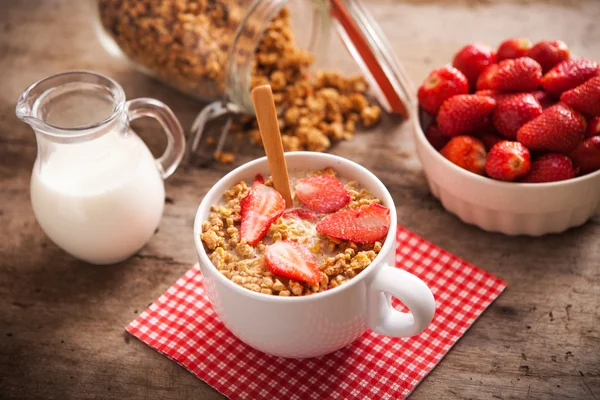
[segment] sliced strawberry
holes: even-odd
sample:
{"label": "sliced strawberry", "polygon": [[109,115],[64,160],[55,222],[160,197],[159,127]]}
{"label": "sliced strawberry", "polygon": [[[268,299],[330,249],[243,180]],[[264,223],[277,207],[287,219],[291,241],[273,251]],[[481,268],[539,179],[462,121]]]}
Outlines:
{"label": "sliced strawberry", "polygon": [[496,62],[496,54],[490,47],[485,45],[476,43],[467,45],[456,53],[453,60],[453,66],[462,72],[466,77],[471,88],[475,88],[477,78],[483,69]]}
{"label": "sliced strawberry", "polygon": [[320,283],[321,277],[320,272],[315,258],[308,248],[296,242],[281,240],[265,247],[265,263],[271,272],[280,276],[312,284]]}
{"label": "sliced strawberry", "polygon": [[345,209],[326,216],[317,224],[316,229],[320,233],[337,239],[346,240],[360,244],[369,243],[373,243],[384,238],[388,233],[390,226],[390,210],[386,207],[376,204],[370,204],[359,208]]}
{"label": "sliced strawberry", "polygon": [[446,145],[449,140],[449,138],[441,133],[436,125],[432,122],[425,133],[425,135],[431,145],[438,151]]}
{"label": "sliced strawberry", "polygon": [[526,93],[521,93],[504,97],[496,103],[497,105],[492,115],[492,120],[495,127],[501,135],[508,139],[512,140],[516,139],[518,129],[525,124],[542,113],[542,107],[532,94]]}
{"label": "sliced strawberry", "polygon": [[483,175],[485,171],[486,151],[483,143],[479,140],[473,137],[464,135],[452,138],[445,147],[441,149],[440,153],[448,160],[462,168],[479,175]]}
{"label": "sliced strawberry", "polygon": [[569,59],[558,64],[543,76],[541,84],[546,91],[555,96],[559,96],[566,91],[574,88],[582,84],[593,77],[600,75],[600,66],[597,62],[585,59]]}
{"label": "sliced strawberry", "polygon": [[540,65],[532,59],[527,57],[522,57],[515,59],[508,59],[492,65],[486,68],[479,77],[477,83],[477,90],[482,90],[489,89],[504,92],[528,92],[537,89],[542,79],[542,70]]}
{"label": "sliced strawberry", "polygon": [[251,188],[247,195],[240,201],[241,211],[241,238],[246,240],[252,246],[256,245],[266,233],[273,222],[282,215],[285,209],[285,201],[279,192],[272,188],[256,181]]}
{"label": "sliced strawberry", "polygon": [[573,167],[572,161],[566,156],[562,154],[549,153],[542,156],[535,160],[531,164],[531,172],[521,181],[527,183],[540,183],[560,181],[573,178],[576,174],[576,170]]}
{"label": "sliced strawberry", "polygon": [[254,182],[257,183],[264,184],[265,182],[264,176],[261,174],[256,174]]}
{"label": "sliced strawberry", "polygon": [[578,144],[582,142],[586,128],[586,122],[584,117],[579,113],[570,107],[562,103],[559,103],[544,110],[542,114],[527,123],[520,128],[517,133],[517,140],[527,147],[530,150],[564,153],[568,153],[577,147]]}
{"label": "sliced strawberry", "polygon": [[306,178],[299,181],[295,188],[296,195],[303,205],[310,209],[319,213],[328,213],[336,211],[347,204],[350,200],[350,196],[345,188],[335,176],[327,175],[318,175]]}
{"label": "sliced strawberry", "polygon": [[499,62],[506,59],[514,59],[525,56],[527,52],[531,49],[532,45],[531,41],[526,38],[514,38],[512,39],[508,39],[501,43],[497,50],[496,55],[498,63]]}
{"label": "sliced strawberry", "polygon": [[600,76],[597,76],[574,88],[563,93],[560,97],[561,101],[578,111],[596,117],[600,116]]}
{"label": "sliced strawberry", "polygon": [[574,165],[579,168],[580,172],[583,174],[589,173],[600,169],[600,136],[595,136],[587,139],[583,142],[573,151],[568,155],[572,160]]}
{"label": "sliced strawberry", "polygon": [[489,177],[497,180],[508,181],[514,181],[525,176],[529,173],[531,167],[530,158],[530,151],[519,142],[503,141],[496,144],[490,151],[487,157],[485,167],[486,172]]}
{"label": "sliced strawberry", "polygon": [[600,117],[594,117],[589,120],[588,121],[587,128],[585,133],[585,137],[587,138],[595,136],[600,135]]}
{"label": "sliced strawberry", "polygon": [[559,40],[554,41],[543,41],[536,44],[525,55],[537,61],[541,66],[544,73],[545,73],[551,69],[557,64],[570,58],[570,52],[566,44]]}
{"label": "sliced strawberry", "polygon": [[432,115],[436,115],[442,103],[447,99],[458,94],[467,94],[469,90],[467,78],[458,70],[450,66],[446,66],[434,70],[430,73],[424,82],[419,88],[418,93],[418,98],[420,106],[426,111]]}
{"label": "sliced strawberry", "polygon": [[315,223],[319,221],[319,216],[312,211],[305,209],[299,208],[295,208],[297,209],[286,210],[282,215],[283,218],[297,218]]}

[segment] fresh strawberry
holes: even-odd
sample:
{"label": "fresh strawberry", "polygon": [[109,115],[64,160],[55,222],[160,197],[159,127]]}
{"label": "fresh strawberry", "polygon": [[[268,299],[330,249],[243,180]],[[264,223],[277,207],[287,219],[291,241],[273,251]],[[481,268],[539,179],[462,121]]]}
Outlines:
{"label": "fresh strawberry", "polygon": [[542,156],[535,160],[531,164],[531,172],[521,181],[527,183],[540,183],[560,181],[573,178],[576,174],[576,171],[573,167],[572,161],[566,156],[562,154],[550,153]]}
{"label": "fresh strawberry", "polygon": [[240,201],[241,211],[241,238],[246,240],[252,246],[256,245],[261,238],[265,235],[273,221],[280,217],[285,209],[285,201],[279,192],[257,180],[253,185],[246,196]]}
{"label": "fresh strawberry", "polygon": [[477,133],[476,137],[484,144],[486,151],[489,151],[495,144],[504,140],[504,139],[494,133],[494,132],[487,130],[486,131],[478,133]]}
{"label": "fresh strawberry", "polygon": [[542,113],[542,107],[532,94],[526,93],[522,93],[505,97],[497,102],[497,105],[492,114],[492,120],[495,127],[501,135],[508,139],[512,140],[516,139],[518,129],[526,123]]}
{"label": "fresh strawberry", "polygon": [[594,136],[587,139],[583,142],[572,152],[569,155],[572,160],[574,165],[580,169],[580,173],[584,174],[595,171],[600,169],[600,136]]}
{"label": "fresh strawberry", "polygon": [[449,137],[471,133],[484,127],[486,123],[488,115],[490,115],[494,108],[496,103],[494,99],[485,96],[469,95],[458,95],[452,97],[444,102],[440,108],[437,118],[437,124],[441,133]]}
{"label": "fresh strawberry", "polygon": [[308,178],[301,179],[295,187],[296,195],[303,205],[310,209],[319,213],[328,213],[336,211],[347,204],[350,200],[350,196],[345,188],[336,176],[328,175],[316,175]]}
{"label": "fresh strawberry", "polygon": [[493,50],[488,46],[481,44],[469,44],[456,53],[453,60],[453,66],[462,72],[466,77],[469,83],[470,88],[475,88],[477,78],[483,69],[496,62],[496,56]]}
{"label": "fresh strawberry", "polygon": [[562,103],[559,103],[544,110],[541,115],[530,121],[521,127],[517,133],[517,140],[531,150],[536,151],[541,151],[567,153],[573,150],[583,139],[586,128],[586,122],[584,117],[570,107]]}
{"label": "fresh strawberry", "polygon": [[561,62],[570,59],[570,52],[566,44],[559,40],[554,41],[543,41],[536,43],[525,55],[537,61],[541,66],[544,73],[545,73]]}
{"label": "fresh strawberry", "polygon": [[532,45],[531,40],[524,38],[508,39],[501,43],[496,52],[497,58],[497,62],[507,59],[514,59],[519,58],[525,56],[527,52],[531,49]]}
{"label": "fresh strawberry", "polygon": [[594,117],[589,120],[588,120],[586,132],[585,133],[585,137],[587,138],[595,136],[600,135],[600,117]]}
{"label": "fresh strawberry", "polygon": [[378,204],[370,204],[357,208],[348,208],[326,216],[317,224],[316,228],[317,232],[337,239],[346,240],[360,244],[369,243],[373,243],[384,238],[388,233],[390,226],[390,210],[387,208]]}
{"label": "fresh strawberry", "polygon": [[451,139],[445,147],[439,152],[447,159],[460,167],[476,174],[483,175],[485,170],[486,154],[485,147],[481,141],[471,136],[458,136]]}
{"label": "fresh strawberry", "polygon": [[600,66],[597,62],[585,59],[569,59],[558,64],[543,76],[541,84],[544,89],[551,94],[558,97],[564,92],[574,88],[582,84],[593,77],[600,75]]}
{"label": "fresh strawberry", "polygon": [[271,272],[280,276],[312,284],[320,283],[321,277],[320,271],[315,258],[308,248],[296,242],[281,240],[265,247],[264,255],[265,263]]}
{"label": "fresh strawberry", "polygon": [[560,98],[562,101],[576,110],[596,117],[600,116],[600,76],[597,76],[570,90],[563,92]]}
{"label": "fresh strawberry", "polygon": [[261,174],[256,174],[254,182],[257,183],[264,184],[265,182],[264,176]]}
{"label": "fresh strawberry", "polygon": [[498,101],[508,96],[513,95],[510,93],[503,93],[499,91],[495,90],[486,89],[484,90],[480,90],[475,92],[474,94],[480,96],[487,96],[492,98],[497,101]]}
{"label": "fresh strawberry", "polygon": [[497,64],[489,65],[480,75],[477,81],[477,90],[483,90],[487,89],[496,90],[503,92],[527,92],[535,90],[540,84],[542,76],[542,70],[539,64],[531,58],[525,57],[503,60]]}
{"label": "fresh strawberry", "polygon": [[312,211],[305,209],[299,208],[295,208],[297,209],[286,210],[282,215],[283,218],[297,218],[308,221],[317,223],[320,217]]}
{"label": "fresh strawberry", "polygon": [[438,151],[445,146],[449,139],[448,137],[443,135],[439,130],[437,126],[433,123],[429,125],[425,135],[431,145]]}
{"label": "fresh strawberry", "polygon": [[490,151],[487,157],[485,165],[485,171],[490,178],[505,181],[514,181],[528,174],[531,168],[530,151],[519,142],[503,141],[496,144]]}
{"label": "fresh strawberry", "polygon": [[418,90],[418,98],[420,106],[426,111],[432,115],[436,115],[442,103],[447,99],[458,94],[466,94],[470,91],[467,79],[458,69],[450,66],[445,66],[432,71]]}
{"label": "fresh strawberry", "polygon": [[546,92],[542,90],[537,90],[530,93],[536,98],[536,100],[539,102],[542,107],[542,109],[545,109],[555,104],[556,104],[557,100],[551,96],[551,95]]}

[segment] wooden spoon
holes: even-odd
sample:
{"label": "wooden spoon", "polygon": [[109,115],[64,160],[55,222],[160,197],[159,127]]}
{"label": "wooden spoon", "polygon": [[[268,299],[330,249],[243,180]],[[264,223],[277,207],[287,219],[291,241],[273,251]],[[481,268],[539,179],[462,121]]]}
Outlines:
{"label": "wooden spoon", "polygon": [[275,105],[272,92],[270,85],[263,85],[257,87],[252,90],[251,95],[254,106],[263,145],[266,153],[269,166],[273,179],[274,187],[283,197],[286,203],[286,207],[289,208],[293,206],[293,202],[291,194],[288,172],[280,133]]}

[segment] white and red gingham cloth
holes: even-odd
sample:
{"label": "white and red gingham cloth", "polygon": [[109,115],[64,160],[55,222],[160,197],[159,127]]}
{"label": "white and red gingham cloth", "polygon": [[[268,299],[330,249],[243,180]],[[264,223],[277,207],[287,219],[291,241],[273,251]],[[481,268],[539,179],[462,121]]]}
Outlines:
{"label": "white and red gingham cloth", "polygon": [[176,362],[229,398],[234,399],[402,399],[408,396],[445,355],[481,314],[506,287],[506,283],[428,242],[409,231],[399,227],[397,238],[396,265],[424,280],[433,292],[437,307],[434,319],[425,332],[410,338],[389,338],[369,331],[350,345],[334,353],[317,358],[298,360],[269,356],[246,345],[231,334],[219,320],[206,297],[199,268],[195,265],[162,296],[126,328],[129,333]]}

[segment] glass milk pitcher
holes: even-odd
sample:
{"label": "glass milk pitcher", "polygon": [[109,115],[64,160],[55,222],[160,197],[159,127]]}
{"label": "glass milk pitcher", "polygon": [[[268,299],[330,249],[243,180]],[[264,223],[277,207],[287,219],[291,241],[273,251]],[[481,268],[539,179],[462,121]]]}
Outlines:
{"label": "glass milk pitcher", "polygon": [[[164,104],[156,100],[144,98],[126,101],[123,89],[113,80],[97,73],[74,71],[50,76],[33,84],[21,95],[16,108],[17,116],[32,127],[36,135],[38,151],[31,178],[31,201],[36,218],[48,237],[57,245],[75,257],[94,264],[109,264],[121,261],[134,254],[147,243],[157,228],[163,211],[165,194],[163,181],[175,171],[184,154],[185,140],[182,128],[172,111]],[[164,155],[155,160],[148,148],[130,127],[129,122],[140,117],[153,117],[160,123],[169,139]]]}

